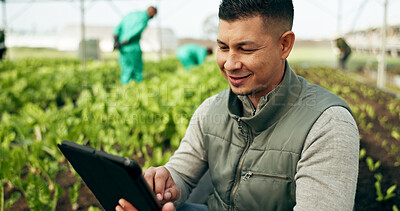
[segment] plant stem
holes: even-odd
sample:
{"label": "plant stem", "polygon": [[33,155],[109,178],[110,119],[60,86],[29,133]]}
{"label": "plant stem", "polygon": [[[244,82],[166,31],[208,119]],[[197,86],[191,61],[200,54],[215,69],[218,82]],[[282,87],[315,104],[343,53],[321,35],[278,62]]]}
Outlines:
{"label": "plant stem", "polygon": [[4,210],[4,194],[5,196],[4,191],[4,183],[1,179],[0,182],[0,209],[3,210]]}

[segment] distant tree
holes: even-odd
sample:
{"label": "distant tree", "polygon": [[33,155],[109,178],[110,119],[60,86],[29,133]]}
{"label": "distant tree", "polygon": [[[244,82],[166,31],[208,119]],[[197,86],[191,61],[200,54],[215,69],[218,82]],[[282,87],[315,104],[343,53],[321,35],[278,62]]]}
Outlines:
{"label": "distant tree", "polygon": [[203,23],[203,29],[204,37],[207,39],[211,40],[215,40],[217,39],[218,31],[218,21],[219,23],[218,15],[216,14],[212,14],[205,18],[205,19]]}

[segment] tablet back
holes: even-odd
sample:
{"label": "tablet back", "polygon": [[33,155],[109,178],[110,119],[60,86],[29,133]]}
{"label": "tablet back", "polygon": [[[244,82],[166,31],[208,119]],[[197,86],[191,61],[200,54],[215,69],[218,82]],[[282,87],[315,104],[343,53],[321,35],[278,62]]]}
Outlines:
{"label": "tablet back", "polygon": [[69,141],[64,141],[58,147],[69,161],[73,167],[106,210],[115,210],[119,199],[124,198],[130,202],[139,210],[161,210],[160,206],[157,202],[153,193],[149,188],[142,175],[140,166],[134,161],[106,153],[87,146],[83,146]]}

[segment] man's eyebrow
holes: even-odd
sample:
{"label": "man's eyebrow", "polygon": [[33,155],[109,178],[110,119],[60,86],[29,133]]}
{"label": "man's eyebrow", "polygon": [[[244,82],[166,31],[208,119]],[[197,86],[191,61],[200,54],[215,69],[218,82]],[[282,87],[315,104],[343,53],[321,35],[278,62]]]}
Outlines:
{"label": "man's eyebrow", "polygon": [[238,46],[249,45],[251,45],[255,43],[251,41],[244,41],[242,42],[237,43]]}
{"label": "man's eyebrow", "polygon": [[218,39],[217,40],[218,45],[219,44],[226,45],[225,43]]}
{"label": "man's eyebrow", "polygon": [[[254,44],[254,42],[252,41],[242,41],[244,42],[240,42],[236,44],[237,46],[250,45]],[[219,44],[225,45],[227,44],[222,41],[218,39],[217,40],[218,45]]]}

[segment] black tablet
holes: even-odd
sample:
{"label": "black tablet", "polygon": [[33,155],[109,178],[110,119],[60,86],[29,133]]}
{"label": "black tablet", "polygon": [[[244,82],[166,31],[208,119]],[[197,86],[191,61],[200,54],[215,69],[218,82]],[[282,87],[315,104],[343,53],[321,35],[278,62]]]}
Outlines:
{"label": "black tablet", "polygon": [[63,141],[62,144],[58,144],[58,146],[61,151],[69,161],[73,167],[96,197],[99,201],[105,210],[109,211],[114,210],[118,203],[119,199],[124,198],[134,205],[139,210],[152,211],[161,210],[161,207],[157,201],[153,192],[148,186],[142,175],[142,171],[139,165],[133,160],[117,156],[86,146],[81,145],[68,141]]}

